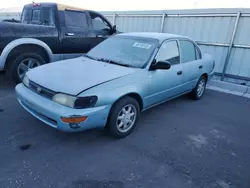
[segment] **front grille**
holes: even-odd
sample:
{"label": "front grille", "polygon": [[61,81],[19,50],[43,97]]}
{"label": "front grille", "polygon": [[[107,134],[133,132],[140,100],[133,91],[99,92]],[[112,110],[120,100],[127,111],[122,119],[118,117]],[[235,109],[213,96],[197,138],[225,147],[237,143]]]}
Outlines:
{"label": "front grille", "polygon": [[39,85],[39,84],[36,83],[32,81],[29,81],[29,89],[30,89],[36,93],[40,95],[49,99],[50,99],[54,98],[52,97],[57,93],[44,87]]}

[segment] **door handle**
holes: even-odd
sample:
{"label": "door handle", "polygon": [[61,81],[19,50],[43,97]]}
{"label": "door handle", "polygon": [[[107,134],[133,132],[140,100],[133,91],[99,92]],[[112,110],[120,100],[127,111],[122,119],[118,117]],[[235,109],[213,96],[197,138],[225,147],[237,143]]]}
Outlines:
{"label": "door handle", "polygon": [[66,36],[74,36],[76,34],[72,33],[66,33]]}
{"label": "door handle", "polygon": [[103,37],[103,35],[96,35],[97,38],[99,38]]}
{"label": "door handle", "polygon": [[201,65],[200,64],[199,69],[202,69],[204,67]]}
{"label": "door handle", "polygon": [[182,75],[182,71],[178,71],[177,74],[178,75]]}

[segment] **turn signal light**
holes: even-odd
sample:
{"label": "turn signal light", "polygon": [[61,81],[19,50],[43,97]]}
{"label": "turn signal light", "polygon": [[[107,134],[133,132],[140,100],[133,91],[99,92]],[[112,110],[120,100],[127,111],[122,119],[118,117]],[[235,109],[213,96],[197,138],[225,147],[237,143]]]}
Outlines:
{"label": "turn signal light", "polygon": [[66,123],[70,123],[75,124],[83,122],[87,119],[87,116],[84,116],[80,117],[68,117],[70,118],[66,117],[61,117],[61,120]]}

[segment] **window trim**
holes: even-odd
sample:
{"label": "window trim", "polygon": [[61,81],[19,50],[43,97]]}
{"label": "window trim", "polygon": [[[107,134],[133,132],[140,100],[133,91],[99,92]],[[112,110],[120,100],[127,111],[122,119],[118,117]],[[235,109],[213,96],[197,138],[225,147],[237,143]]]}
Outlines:
{"label": "window trim", "polygon": [[[196,56],[196,60],[203,59],[202,58],[202,54],[200,49],[197,44],[196,46],[195,44],[195,49],[198,51],[198,55],[201,57],[198,59]],[[195,54],[197,55],[196,52]]]}
{"label": "window trim", "polygon": [[[196,56],[196,49],[195,52],[195,61],[198,60],[203,59],[202,58],[202,54],[201,50],[197,44],[193,41],[191,39],[185,38],[180,38],[178,39],[179,47],[182,45],[180,45],[180,41],[187,41],[191,42],[194,46],[195,50],[196,48],[198,52],[200,56],[200,58],[198,59]],[[182,57],[182,52],[180,55],[181,62],[182,64],[187,63],[189,63],[191,61],[187,62],[183,62]],[[180,50],[181,52],[181,47]]]}
{"label": "window trim", "polygon": [[[161,49],[164,44],[168,42],[175,41],[176,41],[177,46],[180,59],[179,57],[179,63],[178,64],[170,65],[173,66],[180,65],[181,63],[181,58],[180,49],[179,42],[177,38],[170,38],[172,39],[167,39],[163,41],[159,47],[159,48],[154,58],[154,60],[155,60],[156,60]],[[153,61],[151,64],[151,67],[154,63],[158,63],[156,61]]]}

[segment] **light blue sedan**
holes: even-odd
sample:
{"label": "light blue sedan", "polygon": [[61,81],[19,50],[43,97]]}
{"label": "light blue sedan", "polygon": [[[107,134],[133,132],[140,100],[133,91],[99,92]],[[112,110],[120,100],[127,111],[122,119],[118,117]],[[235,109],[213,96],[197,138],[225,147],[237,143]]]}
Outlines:
{"label": "light blue sedan", "polygon": [[28,71],[22,83],[16,86],[17,99],[22,106],[30,113],[37,118],[50,126],[63,131],[72,132],[80,131],[100,127],[107,127],[112,135],[116,137],[124,137],[130,134],[134,128],[141,112],[149,108],[189,92],[193,99],[199,99],[203,96],[207,82],[213,74],[215,62],[211,56],[202,52],[198,45],[192,40],[186,37],[171,34],[153,33],[123,33],[109,38],[95,47],[85,55],[81,57],[57,62],[41,66]]}

